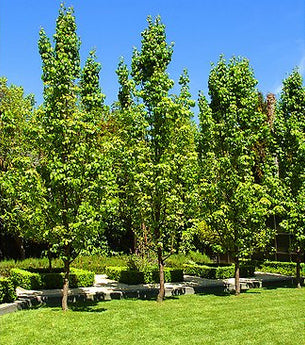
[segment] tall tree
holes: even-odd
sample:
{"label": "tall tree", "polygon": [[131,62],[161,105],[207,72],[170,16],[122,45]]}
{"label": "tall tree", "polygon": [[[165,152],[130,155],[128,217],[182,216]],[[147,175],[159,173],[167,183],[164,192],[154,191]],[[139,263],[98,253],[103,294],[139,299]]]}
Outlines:
{"label": "tall tree", "polygon": [[137,87],[136,96],[142,99],[147,123],[145,138],[149,149],[149,153],[146,158],[144,179],[145,193],[141,199],[145,201],[145,208],[142,213],[145,218],[145,226],[157,253],[160,276],[160,288],[157,300],[162,301],[165,293],[164,286],[164,263],[167,256],[172,251],[183,228],[188,220],[186,214],[187,207],[193,175],[191,171],[193,165],[196,161],[196,157],[194,137],[194,128],[191,123],[192,113],[189,108],[192,103],[189,99],[187,84],[187,76],[181,79],[182,91],[180,96],[170,96],[169,92],[174,83],[167,74],[167,68],[171,60],[174,44],[168,45],[166,41],[165,27],[158,16],[155,20],[148,16],[148,26],[142,33],[142,44],[140,52],[135,48],[132,60],[132,75]]}
{"label": "tall tree", "polygon": [[284,199],[285,211],[282,216],[283,220],[280,225],[289,233],[292,235],[292,240],[293,248],[297,254],[297,268],[296,272],[297,280],[297,286],[301,288],[300,269],[300,265],[305,248],[305,164],[305,90],[302,77],[298,71],[294,70],[290,76],[283,81],[283,86],[277,111],[275,122],[275,135],[277,146],[277,156],[280,181],[284,190]]}
{"label": "tall tree", "polygon": [[115,225],[116,231],[114,231],[116,235],[124,236],[124,243],[128,245],[132,252],[138,253],[142,243],[142,236],[140,236],[138,229],[143,229],[143,214],[145,199],[142,198],[144,190],[145,164],[149,151],[145,138],[147,123],[143,111],[143,107],[134,101],[135,85],[134,80],[130,78],[130,73],[122,58],[117,70],[119,85],[118,102],[114,111],[111,116],[113,122],[116,129],[111,141],[116,141],[114,151],[116,175],[119,194],[119,208],[116,217]]}
{"label": "tall tree", "polygon": [[199,101],[200,113],[200,128],[199,151],[201,175],[201,201],[202,213],[200,226],[203,237],[217,248],[225,252],[230,253],[235,263],[235,286],[236,294],[240,294],[239,271],[241,259],[249,257],[255,249],[264,247],[274,235],[273,230],[266,228],[266,219],[270,213],[271,200],[266,185],[257,182],[257,172],[261,171],[260,182],[272,179],[272,173],[270,156],[266,150],[264,160],[260,158],[257,148],[262,145],[268,147],[267,143],[270,139],[270,129],[266,115],[259,111],[259,95],[255,87],[257,82],[254,78],[252,69],[250,69],[248,60],[233,58],[227,63],[222,56],[218,63],[212,67],[209,78],[209,93],[211,100],[210,105],[201,93]]}
{"label": "tall tree", "polygon": [[[40,116],[42,136],[41,144],[42,152],[39,169],[45,190],[45,202],[43,206],[47,219],[44,229],[44,237],[49,241],[51,245],[56,247],[64,263],[65,274],[63,290],[62,308],[67,311],[67,301],[69,281],[70,265],[81,250],[96,237],[101,228],[100,213],[99,205],[105,188],[100,187],[99,182],[104,183],[102,175],[104,159],[99,146],[100,139],[96,112],[101,110],[103,97],[99,91],[98,78],[99,67],[93,60],[92,54],[87,62],[81,75],[79,51],[80,41],[76,33],[75,19],[72,8],[67,9],[61,6],[56,23],[56,32],[54,36],[54,48],[42,28],[40,32],[39,49],[42,60],[44,91],[44,106]],[[81,98],[81,111],[78,106],[78,96],[80,92]],[[80,89],[77,83],[81,76]]]}

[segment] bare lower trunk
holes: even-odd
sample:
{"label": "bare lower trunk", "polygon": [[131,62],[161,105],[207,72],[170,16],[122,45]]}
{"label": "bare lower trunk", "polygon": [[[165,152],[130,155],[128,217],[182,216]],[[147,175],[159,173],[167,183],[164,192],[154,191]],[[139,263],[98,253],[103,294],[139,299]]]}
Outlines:
{"label": "bare lower trunk", "polygon": [[50,249],[48,249],[47,254],[49,266],[49,270],[51,273],[52,267],[52,257]]}
{"label": "bare lower trunk", "polygon": [[164,263],[162,253],[162,248],[158,248],[158,261],[159,269],[160,285],[159,292],[157,298],[157,302],[161,302],[164,300],[165,294],[165,290],[164,271]]}
{"label": "bare lower trunk", "polygon": [[236,258],[235,263],[235,295],[239,295],[240,293],[240,265],[239,260],[240,259]]}
{"label": "bare lower trunk", "polygon": [[300,248],[297,248],[297,253],[296,270],[296,282],[297,288],[301,288],[301,252]]}
{"label": "bare lower trunk", "polygon": [[69,282],[70,264],[71,263],[67,260],[65,260],[64,263],[65,269],[65,273],[63,286],[62,301],[62,309],[63,311],[67,311],[68,309],[68,300]]}
{"label": "bare lower trunk", "polygon": [[26,259],[25,258],[25,254],[24,241],[22,237],[18,236],[16,236],[16,241],[18,248],[19,254],[19,258],[22,260]]}

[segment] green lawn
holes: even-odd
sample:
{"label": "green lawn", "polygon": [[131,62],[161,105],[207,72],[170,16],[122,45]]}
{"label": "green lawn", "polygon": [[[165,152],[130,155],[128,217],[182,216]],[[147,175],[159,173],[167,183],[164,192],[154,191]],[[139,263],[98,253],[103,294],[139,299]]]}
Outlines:
{"label": "green lawn", "polygon": [[252,290],[239,296],[192,295],[182,296],[176,299],[168,299],[160,305],[153,301],[129,300],[115,300],[108,302],[103,302],[90,306],[75,308],[64,314],[59,308],[46,307],[33,310],[27,310],[5,315],[0,317],[0,344],[28,344],[51,345],[69,344],[73,345],[106,344],[146,344],[165,344],[169,345],[180,344],[232,344],[236,345],[247,344],[251,345],[284,344],[305,344],[305,288],[299,289],[282,288],[271,290]]}

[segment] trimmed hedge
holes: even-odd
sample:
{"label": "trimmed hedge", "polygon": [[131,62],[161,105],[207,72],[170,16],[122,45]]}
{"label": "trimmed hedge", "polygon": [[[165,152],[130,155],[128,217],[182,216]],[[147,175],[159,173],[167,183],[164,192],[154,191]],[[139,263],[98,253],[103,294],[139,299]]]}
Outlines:
{"label": "trimmed hedge", "polygon": [[[130,270],[125,267],[110,267],[112,266],[106,268],[106,273],[109,278],[117,281],[123,283],[131,285],[154,283],[159,283],[159,271],[154,267],[149,267],[144,270],[145,271]],[[164,268],[164,274],[165,282],[179,282],[183,281],[183,272],[184,271],[170,268]]]}
{"label": "trimmed hedge", "polygon": [[[294,276],[296,275],[296,263],[294,262],[287,262],[269,261],[265,261],[261,266],[260,270],[263,272],[274,273],[283,275]],[[305,264],[301,262],[301,276],[305,277]]]}
{"label": "trimmed hedge", "polygon": [[0,303],[9,303],[15,301],[17,296],[16,297],[16,293],[14,285],[10,278],[6,278],[0,277]]}
{"label": "trimmed hedge", "polygon": [[[105,266],[126,266],[126,264],[128,257],[127,255],[118,255],[109,257],[97,255],[93,255],[91,256],[79,256],[75,259],[71,265],[71,267],[95,272],[97,274],[105,274]],[[8,277],[10,276],[10,270],[14,268],[18,268],[27,270],[30,269],[44,269],[48,270],[49,262],[47,258],[29,258],[27,259],[18,261],[10,260],[6,260],[0,261],[0,275]],[[52,260],[52,270],[57,269],[63,269],[63,261],[57,258]]]}
{"label": "trimmed hedge", "polygon": [[[218,264],[206,265],[192,265],[184,264],[184,270],[185,274],[194,275],[209,279],[224,279],[233,278],[235,273],[235,265],[225,265],[215,266]],[[240,267],[240,277],[250,277],[254,275],[255,267],[254,265],[246,264],[242,264]]]}
{"label": "trimmed hedge", "polygon": [[[19,286],[23,288],[32,290],[39,289],[49,289],[62,288],[63,286],[64,272],[59,269],[50,272],[45,269],[21,270],[23,269],[11,269],[11,280],[15,286]],[[93,285],[95,276],[94,272],[92,272],[74,268],[71,268],[69,279],[69,287],[73,288],[78,287],[84,287]]]}

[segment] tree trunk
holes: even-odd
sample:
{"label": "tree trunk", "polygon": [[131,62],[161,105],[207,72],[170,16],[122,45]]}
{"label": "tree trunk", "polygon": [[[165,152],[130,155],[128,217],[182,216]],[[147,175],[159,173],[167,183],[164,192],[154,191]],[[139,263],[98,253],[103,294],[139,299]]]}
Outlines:
{"label": "tree trunk", "polygon": [[296,268],[296,282],[297,288],[301,288],[301,252],[300,247],[298,247],[296,253],[297,253]]}
{"label": "tree trunk", "polygon": [[236,258],[235,261],[235,295],[239,295],[240,293],[240,267],[239,258]]}
{"label": "tree trunk", "polygon": [[165,290],[164,271],[164,263],[162,253],[162,248],[159,247],[158,250],[158,261],[159,269],[160,285],[159,292],[157,298],[157,302],[161,302],[164,300],[165,294]]}
{"label": "tree trunk", "polygon": [[68,260],[64,260],[64,267],[65,273],[63,286],[62,301],[62,309],[63,311],[67,311],[68,309],[68,300],[69,282],[70,265],[70,261]]}
{"label": "tree trunk", "polygon": [[49,270],[51,273],[52,267],[52,257],[50,249],[48,249],[47,254],[49,266]]}
{"label": "tree trunk", "polygon": [[22,260],[26,259],[25,258],[25,254],[24,241],[22,237],[18,236],[16,236],[16,241],[18,249],[19,254],[19,258]]}

